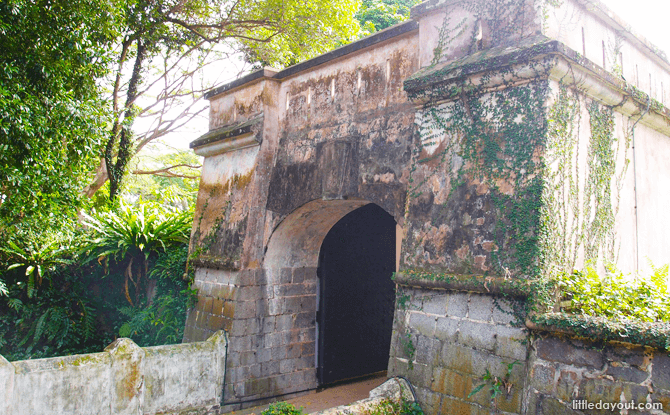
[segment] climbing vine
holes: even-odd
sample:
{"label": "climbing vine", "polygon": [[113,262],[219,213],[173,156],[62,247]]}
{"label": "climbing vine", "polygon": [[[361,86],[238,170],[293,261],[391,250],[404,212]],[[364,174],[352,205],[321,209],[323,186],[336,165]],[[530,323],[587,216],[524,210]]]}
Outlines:
{"label": "climbing vine", "polygon": [[[447,215],[453,206],[455,191],[463,197],[463,191],[473,193],[468,188],[477,187],[476,193],[482,193],[484,188],[489,189],[490,201],[474,201],[473,209],[481,211],[477,204],[487,203],[491,205],[486,215],[492,215],[495,225],[488,236],[496,242],[490,244],[498,274],[505,275],[510,268],[528,276],[537,276],[538,234],[543,183],[542,174],[543,164],[539,156],[544,145],[546,126],[544,108],[548,85],[547,81],[535,81],[522,86],[511,86],[503,90],[477,94],[461,92],[456,101],[436,106],[427,106],[417,117],[419,137],[411,168],[409,200],[419,200],[424,193],[438,193],[434,199],[442,202],[435,207],[436,217]],[[461,259],[461,268],[468,259]],[[424,240],[418,239],[417,248]]]}

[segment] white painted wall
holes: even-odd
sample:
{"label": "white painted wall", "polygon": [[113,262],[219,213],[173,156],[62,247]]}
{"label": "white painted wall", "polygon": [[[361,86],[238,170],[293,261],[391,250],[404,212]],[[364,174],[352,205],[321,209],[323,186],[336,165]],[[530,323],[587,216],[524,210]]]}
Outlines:
{"label": "white painted wall", "polygon": [[141,348],[129,339],[119,339],[100,353],[11,362],[0,356],[0,413],[10,415],[85,415],[103,415],[176,413],[196,409],[204,414],[218,407],[221,403],[225,370],[226,342],[223,332],[218,332],[203,342]]}

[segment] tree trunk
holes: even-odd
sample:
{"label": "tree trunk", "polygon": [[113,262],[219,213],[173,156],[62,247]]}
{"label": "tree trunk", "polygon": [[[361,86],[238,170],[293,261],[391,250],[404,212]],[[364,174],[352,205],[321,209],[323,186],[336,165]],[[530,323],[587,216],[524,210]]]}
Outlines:
{"label": "tree trunk", "polygon": [[83,189],[83,194],[90,198],[102,187],[109,178],[106,165],[105,159],[101,158],[100,164],[98,166],[95,172],[95,176],[92,182]]}

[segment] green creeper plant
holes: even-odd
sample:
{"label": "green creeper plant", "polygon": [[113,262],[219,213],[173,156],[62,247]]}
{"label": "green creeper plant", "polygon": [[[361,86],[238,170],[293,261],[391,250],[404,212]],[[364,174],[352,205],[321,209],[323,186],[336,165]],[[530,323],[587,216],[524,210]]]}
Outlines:
{"label": "green creeper plant", "polygon": [[376,404],[364,409],[361,413],[361,415],[423,415],[423,412],[420,406],[415,402],[404,399],[405,398],[396,399],[387,398]]}
{"label": "green creeper plant", "polygon": [[492,375],[487,368],[485,374],[482,378],[483,382],[474,388],[468,395],[469,398],[476,394],[486,387],[489,388],[491,400],[493,402],[494,408],[497,407],[497,400],[499,396],[510,393],[513,386],[510,379],[514,366],[521,363],[515,360],[515,361],[507,364],[506,373],[502,378]]}
{"label": "green creeper plant", "polygon": [[300,415],[304,413],[302,408],[296,409],[295,406],[286,402],[278,402],[269,405],[269,408],[261,412],[261,415]]}

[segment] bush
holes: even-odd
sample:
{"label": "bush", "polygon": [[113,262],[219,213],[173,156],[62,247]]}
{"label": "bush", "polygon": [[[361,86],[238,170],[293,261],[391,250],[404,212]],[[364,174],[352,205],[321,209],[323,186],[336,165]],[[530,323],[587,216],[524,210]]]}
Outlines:
{"label": "bush", "polygon": [[191,215],[155,205],[143,204],[137,207],[123,206],[117,211],[95,214],[86,219],[92,226],[88,231],[80,228],[75,231],[37,234],[24,233],[0,249],[0,324],[0,354],[11,360],[17,360],[94,352],[98,352],[119,336],[130,337],[142,347],[181,342],[187,310],[193,305],[195,292],[190,287],[193,274],[186,271]]}
{"label": "bush", "polygon": [[279,402],[277,403],[270,404],[269,408],[261,412],[261,415],[299,415],[303,414],[302,408],[296,410],[295,406],[286,402]]}
{"label": "bush", "polygon": [[599,275],[594,265],[589,262],[583,271],[575,271],[570,274],[564,274],[558,282],[563,291],[564,300],[561,304],[566,312],[591,316],[600,316],[620,321],[633,320],[648,322],[670,322],[670,299],[668,292],[667,280],[669,272],[668,264],[658,268],[651,264],[652,274],[647,277],[637,275],[631,276],[626,276],[612,265],[607,265],[605,276]]}

